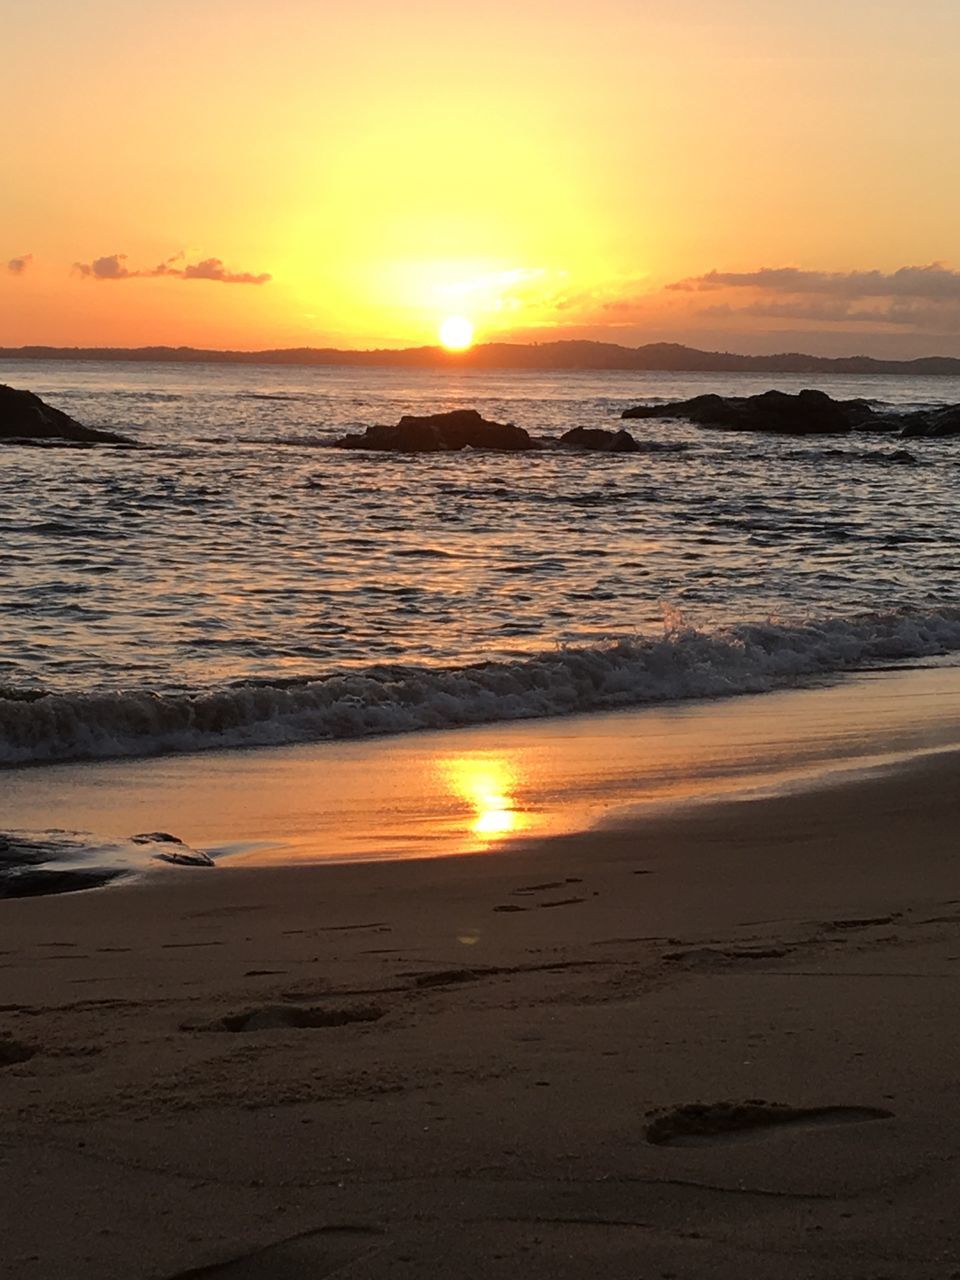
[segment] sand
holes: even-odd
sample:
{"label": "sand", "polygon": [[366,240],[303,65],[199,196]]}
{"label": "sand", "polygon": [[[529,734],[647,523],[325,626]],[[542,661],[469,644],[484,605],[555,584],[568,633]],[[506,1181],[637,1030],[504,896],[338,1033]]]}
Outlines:
{"label": "sand", "polygon": [[494,846],[474,856],[294,867],[170,868],[141,882],[68,896],[0,902],[0,1222],[3,1276],[111,1280],[159,1277],[462,1277],[871,1277],[959,1277],[960,1080],[960,753],[942,752],[852,778],[841,774],[783,793],[640,811],[586,833]]}

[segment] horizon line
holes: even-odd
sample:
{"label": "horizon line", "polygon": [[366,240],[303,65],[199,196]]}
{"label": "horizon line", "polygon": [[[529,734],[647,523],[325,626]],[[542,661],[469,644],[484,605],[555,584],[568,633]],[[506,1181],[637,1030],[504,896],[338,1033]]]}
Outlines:
{"label": "horizon line", "polygon": [[[878,372],[941,372],[946,367],[960,374],[960,356],[932,354],[906,358],[875,357],[861,353],[837,356],[816,355],[797,351],[784,351],[768,354],[751,354],[703,349],[676,342],[653,342],[631,347],[599,339],[551,339],[544,341],[493,341],[478,343],[463,351],[452,351],[435,344],[400,347],[341,348],[326,346],[308,346],[249,348],[214,348],[165,344],[147,344],[134,347],[33,344],[0,347],[0,359],[46,360],[61,359],[149,362],[159,359],[171,363],[242,363],[328,365],[360,363],[390,365],[395,363],[470,367],[488,358],[510,354],[516,359],[498,367],[554,370],[593,369],[611,371],[740,372],[808,372],[820,368],[856,372],[856,366]],[[565,354],[573,356],[577,352],[607,353],[607,360],[598,363],[557,359]],[[641,357],[660,353],[667,362],[645,363]],[[537,355],[551,353],[558,358],[538,365]],[[796,367],[776,369],[777,363]]]}

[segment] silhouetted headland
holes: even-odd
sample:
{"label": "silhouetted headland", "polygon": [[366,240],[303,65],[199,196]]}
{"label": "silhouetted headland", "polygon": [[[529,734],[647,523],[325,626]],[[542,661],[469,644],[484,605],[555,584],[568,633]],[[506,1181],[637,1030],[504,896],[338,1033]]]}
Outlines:
{"label": "silhouetted headland", "polygon": [[594,370],[685,372],[729,372],[960,375],[960,357],[934,356],[905,360],[882,360],[863,355],[835,358],[790,352],[770,355],[745,355],[701,350],[676,343],[655,343],[633,348],[595,341],[560,341],[530,344],[497,342],[477,345],[460,353],[433,346],[394,349],[344,350],[329,348],[297,348],[241,351],[162,346],[132,348],[27,346],[0,348],[0,359],[168,362],[423,368],[433,369]]}
{"label": "silhouetted headland", "polygon": [[0,443],[43,444],[47,445],[64,444],[82,446],[99,443],[129,445],[134,442],[116,433],[84,426],[65,413],[47,404],[32,392],[0,384]]}

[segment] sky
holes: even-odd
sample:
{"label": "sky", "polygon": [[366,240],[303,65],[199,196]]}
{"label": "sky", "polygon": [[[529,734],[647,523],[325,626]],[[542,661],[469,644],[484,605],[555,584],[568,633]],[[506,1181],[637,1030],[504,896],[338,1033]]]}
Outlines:
{"label": "sky", "polygon": [[712,349],[904,356],[960,353],[960,95],[955,70],[960,28],[958,0],[620,0],[349,0],[0,0],[7,59],[0,91],[0,345],[186,345],[248,349],[299,346],[374,347],[431,344],[446,317],[468,317],[479,341],[589,338],[632,345],[671,340]]}

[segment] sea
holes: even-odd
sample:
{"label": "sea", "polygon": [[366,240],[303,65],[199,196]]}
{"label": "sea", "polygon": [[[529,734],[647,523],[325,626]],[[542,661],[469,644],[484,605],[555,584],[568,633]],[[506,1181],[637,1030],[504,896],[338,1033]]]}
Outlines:
{"label": "sea", "polygon": [[879,435],[791,438],[703,430],[690,423],[654,420],[627,423],[641,446],[635,454],[471,452],[412,456],[343,451],[328,447],[339,434],[412,414],[467,407],[547,436],[578,426],[619,427],[624,408],[712,392],[739,394],[818,387],[832,395],[909,408],[960,402],[960,378],[584,372],[463,372],[367,368],[3,360],[0,382],[33,391],[85,424],[123,432],[144,448],[4,448],[0,454],[0,765],[7,767],[347,739],[763,692],[894,666],[960,662],[960,440],[905,440]]}

